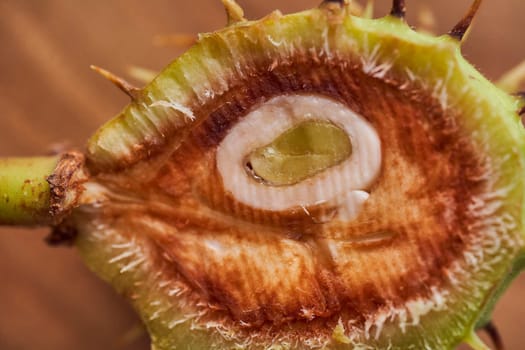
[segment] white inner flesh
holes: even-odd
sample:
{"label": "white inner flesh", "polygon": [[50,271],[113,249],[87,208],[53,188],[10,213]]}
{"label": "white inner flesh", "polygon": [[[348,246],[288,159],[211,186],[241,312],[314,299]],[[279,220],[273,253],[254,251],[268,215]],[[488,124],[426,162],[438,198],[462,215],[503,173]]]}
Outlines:
{"label": "white inner flesh", "polygon": [[[349,220],[357,216],[361,207],[368,198],[368,193],[364,191],[371,185],[378,175],[381,167],[381,146],[379,137],[370,123],[344,105],[331,99],[318,95],[285,95],[270,99],[248,114],[238,123],[233,128],[223,140],[217,150],[217,165],[225,190],[229,191],[237,201],[255,208],[274,211],[280,211],[300,207],[306,208],[310,206],[328,203],[338,205],[338,219]],[[324,120],[332,122],[347,133],[352,145],[352,155],[344,161],[296,184],[285,186],[272,186],[259,182],[246,172],[244,163],[247,155],[257,148],[268,145],[277,137],[294,126],[308,120]]]}

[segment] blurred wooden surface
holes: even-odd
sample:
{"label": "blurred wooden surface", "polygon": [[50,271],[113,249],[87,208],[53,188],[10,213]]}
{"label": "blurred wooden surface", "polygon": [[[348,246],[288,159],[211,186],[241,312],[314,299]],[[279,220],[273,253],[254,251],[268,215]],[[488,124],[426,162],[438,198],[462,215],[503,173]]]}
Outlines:
{"label": "blurred wooden surface", "polygon": [[[90,134],[128,102],[127,97],[88,69],[90,64],[97,64],[125,77],[127,65],[133,64],[159,70],[182,52],[177,48],[153,48],[152,39],[155,35],[176,32],[194,33],[214,30],[226,24],[220,0],[152,0],[111,0],[76,1],[66,0],[0,0],[0,156],[21,156],[47,153],[59,143],[81,148]],[[31,230],[0,228],[0,350],[50,349],[149,349],[146,335],[132,337],[139,323],[133,313],[123,301],[86,269],[73,249],[48,247],[42,242],[46,229]],[[521,0],[491,0],[484,3],[464,50],[467,57],[490,78],[495,78],[525,57],[523,17],[525,3]],[[496,321],[510,350],[523,349],[524,336],[520,319],[525,315],[525,278],[519,278],[496,309]],[[415,24],[415,13],[424,4],[435,10],[439,33],[446,32],[461,17],[471,0],[422,1],[408,0],[409,20]],[[290,12],[318,5],[316,1],[307,0],[281,1],[239,0],[250,19],[260,17],[276,8]],[[386,14],[390,1],[377,1],[377,15]]]}

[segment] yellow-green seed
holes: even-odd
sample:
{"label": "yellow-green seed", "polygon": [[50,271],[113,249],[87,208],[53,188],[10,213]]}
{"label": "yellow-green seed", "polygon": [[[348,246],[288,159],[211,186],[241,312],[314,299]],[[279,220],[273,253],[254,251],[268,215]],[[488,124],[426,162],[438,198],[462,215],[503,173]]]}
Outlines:
{"label": "yellow-green seed", "polygon": [[349,157],[352,151],[352,145],[348,136],[344,130],[330,122],[317,120],[309,120],[301,123],[284,132],[268,145],[256,149],[248,155],[246,164],[251,173],[265,183],[276,186],[289,185],[300,182],[322,171],[340,163]]}

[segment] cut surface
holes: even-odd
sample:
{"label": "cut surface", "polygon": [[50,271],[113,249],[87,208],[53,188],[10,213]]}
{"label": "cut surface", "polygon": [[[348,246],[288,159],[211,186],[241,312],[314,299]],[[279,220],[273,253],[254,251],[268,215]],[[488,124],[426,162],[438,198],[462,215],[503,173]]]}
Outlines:
{"label": "cut surface", "polygon": [[[88,146],[92,170],[100,175],[87,187],[85,205],[76,212],[80,232],[78,244],[89,264],[135,302],[159,349],[171,349],[180,344],[205,348],[238,346],[242,348],[347,348],[353,346],[390,349],[452,348],[472,329],[494,286],[502,279],[521,249],[523,183],[520,174],[523,167],[523,131],[514,108],[517,102],[495,88],[461,58],[456,42],[415,33],[398,19],[366,20],[318,9],[284,17],[272,16],[258,22],[246,22],[206,36],[143,91],[143,97],[97,133]],[[294,175],[278,185],[254,179],[246,169],[246,159],[306,120],[308,116],[344,131],[351,143],[351,153],[331,161],[302,178]]]}
{"label": "cut surface", "polygon": [[[338,205],[346,201],[339,211],[338,217],[354,218],[362,203],[363,190],[368,188],[378,175],[381,165],[381,144],[377,134],[371,125],[342,104],[318,95],[286,95],[273,98],[254,109],[234,125],[217,147],[216,156],[217,171],[219,176],[215,181],[222,183],[225,191],[230,193],[234,199],[249,207],[273,211],[294,210],[321,204],[328,205]],[[345,161],[333,157],[337,163],[321,172],[305,177],[300,181],[294,181],[286,186],[276,186],[264,181],[258,181],[245,170],[245,160],[248,155],[258,151],[264,145],[294,127],[298,127],[325,112],[324,123],[334,123],[340,126],[338,130],[339,137],[348,143],[349,148],[350,138],[355,146],[351,157],[347,155]],[[322,152],[321,145],[328,146],[336,153],[335,147],[329,145],[336,139],[322,139],[325,134],[312,134],[310,144],[319,143],[318,150]],[[286,174],[281,167],[279,175],[274,168],[274,173],[266,175],[282,178],[295,177],[297,169],[289,169]],[[310,158],[300,160],[304,170],[310,163]],[[262,165],[262,160],[254,159],[258,161],[252,165],[255,171]]]}
{"label": "cut surface", "polygon": [[302,122],[281,134],[274,141],[267,145],[256,149],[247,156],[246,166],[253,177],[268,184],[277,186],[295,184],[312,176],[343,161],[350,156],[352,147],[348,135],[340,128],[335,125],[325,121],[310,120]]}

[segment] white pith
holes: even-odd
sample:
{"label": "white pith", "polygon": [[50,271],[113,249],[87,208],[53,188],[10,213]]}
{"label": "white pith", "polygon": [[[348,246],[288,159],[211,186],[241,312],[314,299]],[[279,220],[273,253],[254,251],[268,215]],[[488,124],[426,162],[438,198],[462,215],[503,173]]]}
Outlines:
{"label": "white pith", "polygon": [[[274,211],[280,211],[300,207],[306,207],[327,203],[338,206],[338,219],[350,220],[359,214],[359,209],[368,197],[366,191],[378,175],[381,167],[381,145],[379,137],[371,124],[344,105],[331,99],[318,95],[308,95],[286,95],[273,98],[249,113],[238,123],[231,130],[218,147],[216,156],[218,169],[222,179],[224,189],[229,192],[240,202],[255,208]],[[342,128],[348,135],[352,144],[352,155],[346,160],[294,185],[284,186],[269,186],[257,181],[245,171],[244,163],[247,155],[255,149],[267,145],[284,132],[306,120],[324,120],[329,121]]]}

